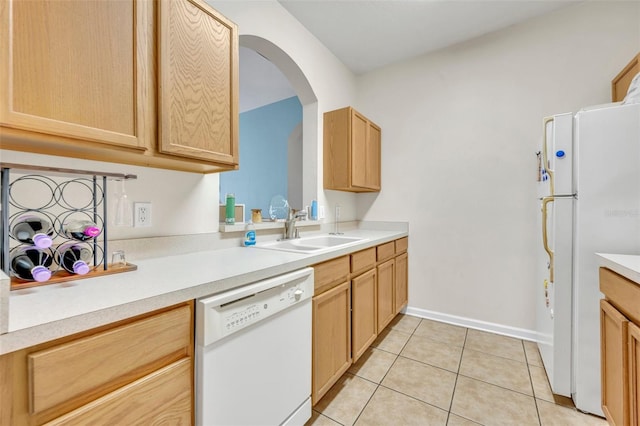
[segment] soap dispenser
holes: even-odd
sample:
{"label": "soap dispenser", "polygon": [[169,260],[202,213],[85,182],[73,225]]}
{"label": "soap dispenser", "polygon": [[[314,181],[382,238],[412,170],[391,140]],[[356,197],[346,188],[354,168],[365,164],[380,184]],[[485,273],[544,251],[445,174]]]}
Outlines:
{"label": "soap dispenser", "polygon": [[256,233],[255,228],[252,221],[249,221],[245,227],[245,231],[243,243],[244,246],[254,246],[256,243]]}

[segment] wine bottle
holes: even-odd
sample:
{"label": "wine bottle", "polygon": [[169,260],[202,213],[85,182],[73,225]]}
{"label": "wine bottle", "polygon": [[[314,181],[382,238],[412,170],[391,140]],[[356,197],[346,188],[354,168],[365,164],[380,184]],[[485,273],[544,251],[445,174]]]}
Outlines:
{"label": "wine bottle", "polygon": [[48,249],[41,249],[30,246],[20,246],[12,251],[11,258],[11,270],[16,277],[26,280],[41,282],[47,281],[51,278],[52,272],[49,268],[53,262],[53,257]]}
{"label": "wine bottle", "polygon": [[32,214],[28,214],[19,217],[12,225],[11,234],[15,239],[23,243],[35,245],[37,248],[46,249],[52,245],[53,228],[50,222],[43,216]]}
{"label": "wine bottle", "polygon": [[73,274],[82,275],[87,274],[90,270],[89,264],[92,256],[92,252],[89,248],[82,245],[83,244],[65,243],[57,247],[55,253],[55,259],[58,264],[67,271]]}
{"label": "wine bottle", "polygon": [[87,220],[71,220],[63,225],[63,234],[67,237],[79,241],[85,241],[90,240],[96,237],[101,234],[101,230],[93,221]]}

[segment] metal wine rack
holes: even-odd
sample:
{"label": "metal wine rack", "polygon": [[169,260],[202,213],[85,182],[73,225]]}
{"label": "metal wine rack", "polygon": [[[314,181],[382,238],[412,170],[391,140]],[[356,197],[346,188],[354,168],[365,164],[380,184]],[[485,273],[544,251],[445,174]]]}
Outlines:
{"label": "metal wine rack", "polygon": [[[12,289],[21,288],[92,277],[104,274],[129,271],[136,269],[135,265],[121,265],[114,267],[108,263],[108,227],[107,184],[108,180],[123,180],[136,179],[137,175],[66,169],[19,164],[0,163],[0,187],[1,223],[0,234],[1,241],[0,268],[11,277],[10,255],[12,249],[26,244],[16,240],[11,234],[13,221],[28,213],[46,216],[53,226],[54,232],[52,237],[55,245],[74,240],[67,238],[63,232],[63,224],[72,219],[87,220],[93,221],[101,230],[101,234],[90,241],[76,243],[92,245],[93,261],[90,272],[85,275],[69,274],[62,268],[54,272],[51,279],[43,283],[27,281],[12,277]],[[18,176],[11,179],[10,175],[12,171],[18,171]]]}

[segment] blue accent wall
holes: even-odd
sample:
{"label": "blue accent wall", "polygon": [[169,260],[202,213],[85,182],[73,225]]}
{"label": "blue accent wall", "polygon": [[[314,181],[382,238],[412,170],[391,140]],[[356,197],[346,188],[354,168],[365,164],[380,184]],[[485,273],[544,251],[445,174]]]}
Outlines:
{"label": "blue accent wall", "polygon": [[265,219],[269,217],[269,206],[271,198],[276,195],[281,195],[288,199],[288,185],[287,181],[288,159],[288,140],[291,133],[302,120],[302,107],[298,97],[293,97],[245,112],[240,114],[239,122],[240,156],[239,170],[220,173],[220,203],[224,205],[227,192],[235,193],[236,199],[236,204],[245,204],[245,222],[251,219],[251,209],[260,208]]}

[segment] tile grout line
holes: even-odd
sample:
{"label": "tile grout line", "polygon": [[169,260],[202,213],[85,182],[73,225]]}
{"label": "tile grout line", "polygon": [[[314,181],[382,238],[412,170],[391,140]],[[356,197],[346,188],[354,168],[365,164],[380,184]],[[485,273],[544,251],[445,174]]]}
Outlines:
{"label": "tile grout line", "polygon": [[466,344],[469,329],[465,327],[465,335],[463,343],[457,370],[454,383],[453,390],[449,407],[447,414],[447,418],[446,422],[448,425],[450,419],[453,402],[457,385],[458,379],[460,375],[460,371],[462,362],[462,358],[464,353],[464,349]]}
{"label": "tile grout line", "polygon": [[529,376],[529,379],[533,396],[537,417],[538,415],[538,421],[539,425],[542,425],[542,422],[540,414],[540,408],[539,408],[537,399],[535,389],[533,386],[533,379],[531,373],[527,351],[523,340],[522,344],[525,356],[526,363]]}
{"label": "tile grout line", "polygon": [[[387,371],[384,375],[380,380],[380,383],[376,383],[376,384],[376,388],[362,408],[354,420],[353,424],[357,423],[358,420],[380,387],[382,382],[395,363],[396,363],[402,351],[406,345],[413,335],[420,323],[422,323],[422,318],[415,328],[410,334],[410,336],[399,351],[398,354],[394,354],[396,357],[391,365]],[[365,378],[356,375],[356,376],[366,380]],[[391,327],[390,331],[394,329]],[[371,381],[368,382],[375,383]]]}

